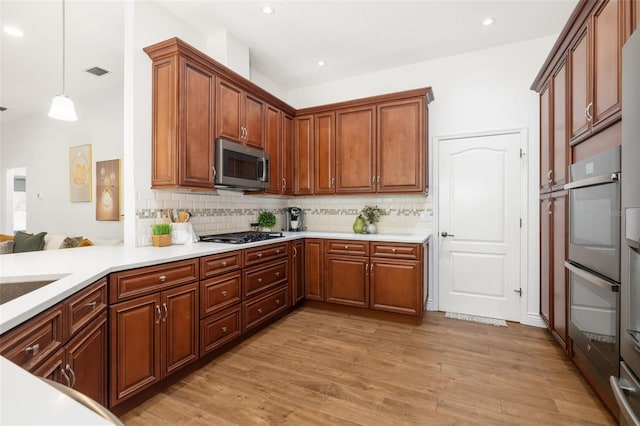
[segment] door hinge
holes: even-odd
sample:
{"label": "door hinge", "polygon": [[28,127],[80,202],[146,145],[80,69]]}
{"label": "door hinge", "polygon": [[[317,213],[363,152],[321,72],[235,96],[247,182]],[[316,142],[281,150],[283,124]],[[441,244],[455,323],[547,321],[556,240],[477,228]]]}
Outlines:
{"label": "door hinge", "polygon": [[521,298],[522,296],[522,289],[520,288],[516,290],[513,291],[517,293],[518,293]]}
{"label": "door hinge", "polygon": [[523,222],[521,217],[519,220],[519,224],[520,228],[522,228]]}

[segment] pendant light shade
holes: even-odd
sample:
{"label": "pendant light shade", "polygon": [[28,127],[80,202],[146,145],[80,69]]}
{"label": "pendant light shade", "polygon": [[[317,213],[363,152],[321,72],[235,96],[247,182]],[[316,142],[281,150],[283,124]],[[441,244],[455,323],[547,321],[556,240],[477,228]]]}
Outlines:
{"label": "pendant light shade", "polygon": [[48,115],[52,118],[60,120],[69,121],[77,121],[78,119],[73,102],[67,95],[61,94],[52,99],[51,106]]}
{"label": "pendant light shade", "polygon": [[62,0],[62,93],[53,98],[49,112],[49,117],[60,120],[69,121],[77,121],[78,119],[73,102],[65,93],[65,16],[65,0]]}

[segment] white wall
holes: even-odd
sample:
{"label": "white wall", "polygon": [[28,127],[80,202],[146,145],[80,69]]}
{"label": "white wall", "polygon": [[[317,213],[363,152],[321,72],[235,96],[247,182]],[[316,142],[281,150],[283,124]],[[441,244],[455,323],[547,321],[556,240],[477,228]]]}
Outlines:
{"label": "white wall", "polygon": [[[0,170],[18,167],[26,167],[27,177],[27,231],[32,232],[46,231],[51,234],[82,235],[108,239],[123,239],[123,222],[95,221],[95,161],[123,159],[122,128],[122,92],[111,90],[87,97],[73,99],[80,119],[76,122],[67,122],[51,119],[45,114],[31,116],[3,123],[1,131],[2,143],[0,147]],[[85,144],[92,144],[92,202],[73,203],[69,202],[69,147]],[[0,232],[11,234],[10,224],[4,215]],[[3,183],[2,205],[6,199],[5,186]]]}
{"label": "white wall", "polygon": [[[519,43],[418,63],[290,91],[288,101],[297,108],[318,105],[367,96],[428,86],[433,88],[435,100],[429,107],[429,123],[430,145],[433,137],[455,135],[496,130],[526,128],[528,133],[528,211],[524,212],[529,221],[524,224],[528,233],[527,306],[523,322],[539,325],[539,252],[538,187],[539,141],[538,96],[529,87],[556,39],[556,35]],[[430,155],[430,170],[433,170],[433,159]],[[437,210],[437,199],[433,207]]]}

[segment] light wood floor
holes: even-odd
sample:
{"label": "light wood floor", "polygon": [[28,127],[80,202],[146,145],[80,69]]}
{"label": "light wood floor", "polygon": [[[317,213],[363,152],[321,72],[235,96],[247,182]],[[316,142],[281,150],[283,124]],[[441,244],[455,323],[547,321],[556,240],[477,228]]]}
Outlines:
{"label": "light wood floor", "polygon": [[444,313],[427,313],[421,325],[403,324],[303,307],[245,341],[209,364],[123,416],[125,425],[187,424],[192,425],[317,425],[526,424],[530,425],[613,424],[613,420],[590,388],[546,330],[510,323],[507,328],[444,318]]}

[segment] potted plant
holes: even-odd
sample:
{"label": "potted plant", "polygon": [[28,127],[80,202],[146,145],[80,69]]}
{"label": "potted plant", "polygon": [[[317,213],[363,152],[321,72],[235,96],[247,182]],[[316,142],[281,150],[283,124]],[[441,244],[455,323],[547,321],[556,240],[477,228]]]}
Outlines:
{"label": "potted plant", "polygon": [[153,246],[157,247],[168,246],[171,244],[171,231],[172,229],[171,224],[160,223],[162,224],[155,224],[151,225],[152,231],[152,242]]}
{"label": "potted plant", "polygon": [[276,216],[272,212],[266,211],[261,211],[258,218],[258,223],[262,231],[269,232],[274,225],[275,227],[276,221]]}
{"label": "potted plant", "polygon": [[361,211],[361,216],[367,221],[366,232],[369,233],[376,233],[377,229],[375,224],[379,221],[381,216],[386,214],[385,210],[380,208],[377,206],[366,205]]}

